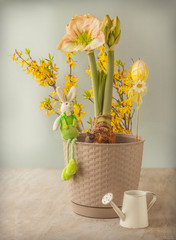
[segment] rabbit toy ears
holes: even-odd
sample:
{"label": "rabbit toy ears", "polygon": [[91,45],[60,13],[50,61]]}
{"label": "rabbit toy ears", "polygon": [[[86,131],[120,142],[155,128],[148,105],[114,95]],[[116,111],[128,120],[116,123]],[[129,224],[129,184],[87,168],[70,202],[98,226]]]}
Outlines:
{"label": "rabbit toy ears", "polygon": [[68,94],[67,99],[66,97],[62,88],[63,87],[57,87],[56,91],[62,103],[67,101],[69,102],[73,101],[77,94],[77,88],[76,86],[72,86]]}

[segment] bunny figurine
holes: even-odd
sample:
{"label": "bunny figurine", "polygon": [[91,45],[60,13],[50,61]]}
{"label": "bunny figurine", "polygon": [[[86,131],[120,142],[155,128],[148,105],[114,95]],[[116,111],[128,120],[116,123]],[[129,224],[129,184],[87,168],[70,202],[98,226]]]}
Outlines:
{"label": "bunny figurine", "polygon": [[[77,94],[77,88],[74,86],[72,86],[68,95],[66,99],[66,97],[62,88],[61,87],[57,87],[56,91],[62,103],[61,108],[61,114],[55,121],[53,125],[53,131],[56,131],[59,127],[60,125],[60,130],[62,138],[66,140],[68,140],[67,143],[67,165],[62,172],[62,176],[61,176],[63,180],[67,180],[71,179],[76,172],[77,168],[77,164],[74,158],[74,144],[79,134],[82,130],[82,126],[74,114],[74,110],[73,101],[75,97]],[[71,142],[71,159],[69,162],[69,146]]]}

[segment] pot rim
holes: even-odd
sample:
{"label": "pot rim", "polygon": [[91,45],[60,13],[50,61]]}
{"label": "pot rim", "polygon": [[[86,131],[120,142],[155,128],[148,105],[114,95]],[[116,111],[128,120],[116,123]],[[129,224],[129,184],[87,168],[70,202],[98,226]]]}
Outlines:
{"label": "pot rim", "polygon": [[[145,142],[145,139],[143,137],[139,136],[138,137],[139,141],[137,142],[121,143],[91,143],[83,142],[79,141],[79,139],[74,143],[77,145],[79,144],[84,145],[100,146],[115,146],[124,145],[122,146],[127,145],[133,145],[140,144]],[[135,139],[136,137],[136,136],[132,134],[116,133],[114,134],[116,135],[120,135],[125,137],[126,138],[130,138]],[[80,135],[78,137],[82,135],[83,136],[87,134],[85,133],[80,133]],[[66,141],[68,140],[64,140],[62,141]]]}

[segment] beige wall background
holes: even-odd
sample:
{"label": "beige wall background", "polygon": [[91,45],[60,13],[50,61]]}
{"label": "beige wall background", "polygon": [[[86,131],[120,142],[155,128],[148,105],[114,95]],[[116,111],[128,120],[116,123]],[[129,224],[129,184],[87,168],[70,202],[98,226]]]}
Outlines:
{"label": "beige wall background", "polygon": [[[136,59],[139,57],[147,63],[149,69],[148,88],[148,95],[143,98],[143,104],[140,110],[140,121],[139,132],[146,140],[144,150],[143,167],[176,167],[176,137],[175,124],[176,120],[175,103],[176,80],[175,76],[176,32],[175,20],[176,12],[176,1],[168,0],[145,0],[147,1],[136,0],[82,1],[74,0],[66,1],[7,1],[0,1],[0,98],[1,114],[0,129],[1,133],[0,137],[1,155],[0,163],[1,167],[40,167],[53,168],[63,167],[64,163],[63,157],[62,142],[59,131],[56,133],[52,133],[52,125],[56,116],[44,117],[44,112],[40,111],[39,106],[44,97],[47,97],[49,90],[38,86],[32,78],[22,71],[21,67],[12,61],[8,55],[13,53],[14,49],[23,50],[26,48],[31,48],[31,53],[34,58],[47,57],[48,53],[54,54],[56,63],[59,69],[58,85],[62,85],[64,81],[64,76],[68,71],[65,63],[66,59],[64,54],[56,50],[57,45],[64,34],[66,25],[71,19],[73,15],[90,13],[102,20],[107,12],[113,19],[116,15],[120,17],[122,33],[121,39],[116,50],[116,57],[125,62],[128,68],[131,64],[131,58]],[[78,65],[74,72],[79,78],[79,100],[82,101],[89,115],[93,114],[92,105],[85,101],[82,97],[83,89],[90,89],[91,83],[85,71],[88,65],[88,60],[85,53],[79,53],[76,57]],[[84,119],[85,127],[88,116]]]}

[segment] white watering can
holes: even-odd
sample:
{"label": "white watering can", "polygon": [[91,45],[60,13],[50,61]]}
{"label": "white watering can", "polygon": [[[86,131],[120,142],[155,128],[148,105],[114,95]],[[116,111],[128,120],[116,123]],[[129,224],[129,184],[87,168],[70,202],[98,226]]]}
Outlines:
{"label": "white watering can", "polygon": [[[102,199],[102,203],[106,205],[106,204],[110,204],[113,208],[114,210],[120,218],[120,225],[127,228],[144,228],[148,226],[149,225],[148,218],[148,212],[150,209],[154,204],[156,200],[156,195],[152,192],[148,191],[134,190],[124,191],[124,197],[123,201],[122,210],[119,209],[112,200],[113,200],[113,194],[111,193],[107,193]],[[147,207],[147,201],[146,196],[150,193],[153,197],[151,201]]]}

